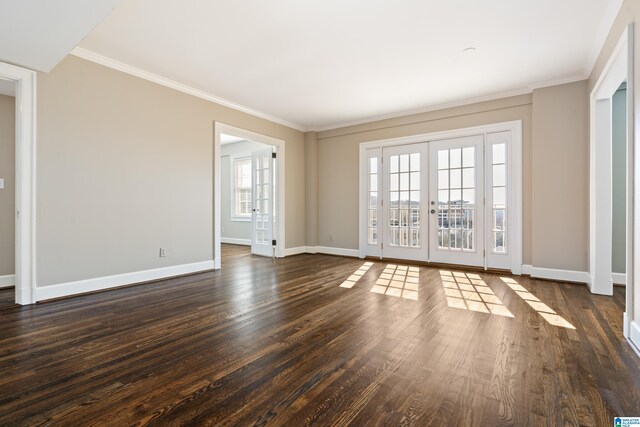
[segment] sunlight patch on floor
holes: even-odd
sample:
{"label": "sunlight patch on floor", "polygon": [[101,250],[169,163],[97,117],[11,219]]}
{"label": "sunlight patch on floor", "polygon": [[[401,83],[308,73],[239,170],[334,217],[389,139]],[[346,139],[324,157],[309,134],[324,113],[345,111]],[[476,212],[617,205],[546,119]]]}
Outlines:
{"label": "sunlight patch on floor", "polygon": [[374,264],[371,262],[366,262],[358,269],[348,278],[340,285],[340,287],[347,288],[352,288],[370,268]]}
{"label": "sunlight patch on floor", "polygon": [[570,329],[576,329],[572,324],[567,321],[526,289],[511,278],[506,278],[504,277],[500,279],[508,286],[550,324],[554,326],[562,327]]}
{"label": "sunlight patch on floor", "polygon": [[448,306],[452,308],[462,309],[514,318],[513,314],[506,308],[502,302],[482,279],[479,275],[470,273],[454,272],[441,270],[440,274],[446,297]]}
{"label": "sunlight patch on floor", "polygon": [[370,291],[370,292],[417,301],[418,300],[419,280],[419,268],[392,264],[388,264]]}

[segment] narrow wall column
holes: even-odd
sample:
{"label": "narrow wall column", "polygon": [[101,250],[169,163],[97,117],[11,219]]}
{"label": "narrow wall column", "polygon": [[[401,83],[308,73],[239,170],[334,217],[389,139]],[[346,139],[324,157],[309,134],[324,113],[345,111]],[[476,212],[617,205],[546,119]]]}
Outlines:
{"label": "narrow wall column", "polygon": [[317,132],[307,132],[305,135],[305,190],[306,196],[305,200],[306,210],[306,216],[305,220],[306,226],[306,246],[315,247],[318,243],[318,193],[319,189],[318,158],[318,145]]}

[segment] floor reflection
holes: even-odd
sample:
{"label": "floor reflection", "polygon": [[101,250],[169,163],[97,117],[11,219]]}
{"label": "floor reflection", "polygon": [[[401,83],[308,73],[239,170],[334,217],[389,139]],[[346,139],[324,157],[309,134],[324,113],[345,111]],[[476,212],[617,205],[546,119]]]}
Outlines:
{"label": "floor reflection", "polygon": [[470,273],[454,272],[441,270],[440,275],[449,307],[509,317],[514,317],[512,313],[506,308],[502,302],[486,284],[479,275]]}
{"label": "floor reflection", "polygon": [[521,298],[551,325],[571,329],[575,329],[575,327],[571,324],[531,293],[512,278],[502,277],[501,280],[508,286]]}
{"label": "floor reflection", "polygon": [[358,269],[347,279],[339,287],[348,288],[352,288],[370,268],[374,264],[371,262],[366,262]]}
{"label": "floor reflection", "polygon": [[419,280],[419,268],[392,264],[388,264],[370,291],[371,292],[389,296],[412,300],[418,300]]}

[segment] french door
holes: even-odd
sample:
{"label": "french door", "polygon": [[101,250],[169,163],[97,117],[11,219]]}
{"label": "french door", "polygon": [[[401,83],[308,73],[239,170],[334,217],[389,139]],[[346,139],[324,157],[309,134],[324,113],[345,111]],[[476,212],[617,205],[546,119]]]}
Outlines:
{"label": "french door", "polygon": [[272,151],[271,147],[266,149],[260,150],[252,152],[252,235],[251,252],[256,255],[269,256],[273,255],[274,206],[273,199],[273,193],[274,172]]}
{"label": "french door", "polygon": [[429,189],[430,227],[430,261],[437,262],[479,266],[484,266],[484,228],[483,155],[483,135],[430,142],[429,150],[431,162],[429,167],[431,184]]}
{"label": "french door", "polygon": [[383,228],[382,233],[383,243],[381,248],[385,257],[412,260],[426,259],[428,247],[426,220],[423,192],[427,187],[427,150],[423,143],[410,145],[393,147],[383,149],[382,173],[382,208]]}
{"label": "french door", "polygon": [[364,149],[362,180],[363,231],[361,243],[367,256],[497,268],[510,268],[507,228],[512,221],[508,214],[508,204],[510,163],[508,163],[511,132],[496,132],[455,138]]}

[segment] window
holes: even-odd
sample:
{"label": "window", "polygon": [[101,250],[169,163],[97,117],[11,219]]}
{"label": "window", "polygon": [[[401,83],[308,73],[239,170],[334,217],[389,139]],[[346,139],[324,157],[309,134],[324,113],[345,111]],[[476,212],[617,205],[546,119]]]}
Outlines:
{"label": "window", "polygon": [[252,211],[252,192],[251,173],[252,161],[251,157],[237,157],[232,159],[232,180],[233,184],[232,195],[233,199],[232,204],[232,219],[239,220],[250,220]]}
{"label": "window", "polygon": [[368,216],[368,244],[378,244],[378,239],[377,211],[378,203],[378,157],[371,157],[369,160],[369,205]]}
{"label": "window", "polygon": [[506,217],[506,196],[507,192],[506,167],[506,144],[502,143],[492,145],[492,196],[493,204],[492,208],[493,212],[493,228],[492,251],[495,253],[507,253],[506,238],[507,231],[506,226],[507,222]]}

